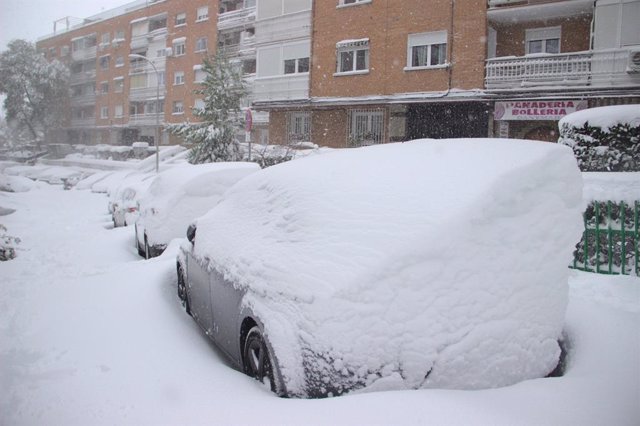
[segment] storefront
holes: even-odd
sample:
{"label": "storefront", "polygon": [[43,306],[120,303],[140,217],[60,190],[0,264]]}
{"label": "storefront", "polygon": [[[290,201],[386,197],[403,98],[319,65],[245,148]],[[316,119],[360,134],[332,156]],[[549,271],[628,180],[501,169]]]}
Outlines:
{"label": "storefront", "polygon": [[558,138],[558,121],[564,116],[573,112],[588,108],[588,100],[558,100],[506,101],[495,102],[494,115],[494,133],[495,137],[538,140],[556,142]]}

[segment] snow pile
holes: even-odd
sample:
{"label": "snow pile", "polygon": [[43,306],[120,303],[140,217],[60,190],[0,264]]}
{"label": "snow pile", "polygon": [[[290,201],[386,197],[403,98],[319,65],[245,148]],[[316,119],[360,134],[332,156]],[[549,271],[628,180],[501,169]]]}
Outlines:
{"label": "snow pile", "polygon": [[260,169],[257,164],[244,162],[223,162],[195,165],[188,164],[176,165],[157,176],[150,185],[148,189],[139,199],[140,211],[139,225],[144,228],[150,245],[166,245],[172,238],[183,237],[189,224],[196,218],[215,206],[225,191],[243,177]]}
{"label": "snow pile", "polygon": [[586,204],[595,201],[603,201],[624,202],[631,204],[636,201],[640,201],[640,172],[623,172],[619,173],[613,172],[586,172],[582,174],[584,183],[583,197]]}
{"label": "snow pile", "polygon": [[[311,387],[321,394],[368,386],[376,390],[432,387],[473,389],[508,385],[528,378],[543,377],[555,368],[560,352],[558,345],[567,301],[567,268],[573,247],[581,234],[581,177],[570,149],[561,146],[528,141],[485,139],[425,140],[332,152],[270,167],[247,178],[232,188],[217,207],[199,220],[194,252],[201,259],[206,259],[229,280],[248,291],[245,301],[262,319],[289,392],[309,396]],[[330,377],[331,384],[317,382]]]}
{"label": "snow pile", "polygon": [[592,127],[598,127],[605,131],[617,125],[627,123],[633,126],[640,126],[640,105],[619,105],[615,106],[611,106],[591,108],[575,112],[567,115],[559,121],[559,129],[565,124],[578,128],[582,127],[587,123]]}
{"label": "snow pile", "polygon": [[17,176],[10,176],[0,173],[0,191],[11,192],[25,192],[31,190],[35,185],[33,181],[25,177]]}

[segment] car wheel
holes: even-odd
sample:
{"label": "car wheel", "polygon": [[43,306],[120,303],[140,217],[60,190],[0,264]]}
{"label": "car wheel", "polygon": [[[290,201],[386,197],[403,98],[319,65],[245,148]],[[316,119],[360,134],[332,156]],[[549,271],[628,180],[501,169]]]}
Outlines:
{"label": "car wheel", "polygon": [[182,267],[179,264],[177,270],[178,281],[177,288],[178,296],[184,307],[187,314],[191,315],[190,306],[187,291],[186,284],[183,273]]}
{"label": "car wheel", "polygon": [[149,259],[151,258],[150,254],[150,250],[147,237],[145,234],[144,239],[144,255],[145,259]]}
{"label": "car wheel", "polygon": [[243,365],[245,373],[259,381],[264,383],[265,378],[269,380],[270,386],[272,391],[276,391],[273,368],[271,357],[263,336],[262,332],[258,326],[254,326],[249,331],[245,341],[243,353]]}

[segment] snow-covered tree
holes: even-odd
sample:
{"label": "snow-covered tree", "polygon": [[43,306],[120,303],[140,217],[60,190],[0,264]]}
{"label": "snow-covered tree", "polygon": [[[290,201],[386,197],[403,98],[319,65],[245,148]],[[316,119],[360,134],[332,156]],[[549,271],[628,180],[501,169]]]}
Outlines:
{"label": "snow-covered tree", "polygon": [[8,49],[0,54],[0,93],[6,96],[4,103],[7,121],[13,132],[19,134],[27,132],[31,141],[41,142],[47,131],[60,127],[66,110],[60,106],[65,104],[69,94],[69,69],[57,60],[49,62],[38,52],[32,43],[22,40],[13,40],[8,45]]}
{"label": "snow-covered tree", "polygon": [[238,129],[242,126],[241,103],[242,99],[247,93],[246,87],[240,71],[230,63],[224,53],[220,53],[212,58],[205,58],[202,67],[206,77],[200,88],[194,91],[198,95],[202,96],[204,103],[203,108],[194,108],[193,112],[201,121],[197,123],[185,123],[167,126],[169,131],[184,138],[186,142],[193,145],[190,156],[189,161],[194,164],[225,161],[235,161],[241,159],[238,142],[236,136]]}

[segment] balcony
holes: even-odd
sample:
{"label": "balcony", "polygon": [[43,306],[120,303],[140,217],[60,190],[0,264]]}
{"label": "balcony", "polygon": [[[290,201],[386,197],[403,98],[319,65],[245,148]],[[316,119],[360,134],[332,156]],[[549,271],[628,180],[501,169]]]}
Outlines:
{"label": "balcony", "polygon": [[71,104],[75,106],[80,105],[94,105],[96,102],[96,96],[95,92],[91,92],[73,96],[71,98]]}
{"label": "balcony", "polygon": [[[154,86],[139,88],[131,88],[129,94],[129,99],[133,101],[138,101],[155,100],[157,93],[157,85],[152,85]],[[165,94],[165,86],[161,84],[160,88],[160,92],[161,102]]]}
{"label": "balcony", "polygon": [[255,22],[256,12],[256,7],[255,7],[244,8],[224,13],[218,14],[218,30],[226,30],[240,27],[244,27],[246,24]]}
{"label": "balcony", "polygon": [[95,81],[96,77],[96,71],[94,68],[93,70],[83,71],[76,73],[71,74],[70,79],[70,84],[74,85],[88,82]]}
{"label": "balcony", "polygon": [[283,100],[299,100],[308,99],[309,95],[309,73],[303,73],[301,74],[289,74],[270,77],[262,77],[253,79],[252,86],[252,97],[255,102]]}
{"label": "balcony", "polygon": [[95,117],[85,117],[83,118],[72,118],[71,121],[71,127],[76,128],[81,128],[94,127],[96,123]]}
{"label": "balcony", "polygon": [[157,119],[162,125],[164,117],[164,113],[148,113],[144,114],[137,114],[129,116],[129,125],[156,125]]}
{"label": "balcony", "polygon": [[75,61],[85,61],[91,59],[95,59],[97,56],[97,46],[80,49],[72,52],[72,59]]}
{"label": "balcony", "polygon": [[487,60],[485,81],[487,90],[543,90],[557,88],[587,88],[624,87],[640,85],[640,72],[631,72],[629,58],[631,52],[627,49],[609,49],[561,54],[548,54],[530,55],[522,57],[500,57]]}

